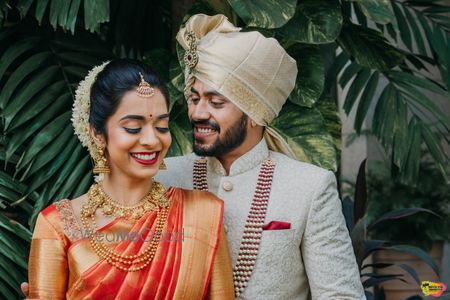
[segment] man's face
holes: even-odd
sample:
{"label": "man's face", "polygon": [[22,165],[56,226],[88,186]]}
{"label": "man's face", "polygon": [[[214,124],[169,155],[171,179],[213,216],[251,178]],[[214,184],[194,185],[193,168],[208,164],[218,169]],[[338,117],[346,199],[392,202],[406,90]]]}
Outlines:
{"label": "man's face", "polygon": [[247,128],[248,118],[241,110],[222,95],[210,88],[199,80],[196,80],[191,91],[192,95],[188,107],[188,114],[194,129],[194,151],[197,155],[204,156],[211,156],[220,157],[227,154],[240,146],[244,141],[247,135]]}

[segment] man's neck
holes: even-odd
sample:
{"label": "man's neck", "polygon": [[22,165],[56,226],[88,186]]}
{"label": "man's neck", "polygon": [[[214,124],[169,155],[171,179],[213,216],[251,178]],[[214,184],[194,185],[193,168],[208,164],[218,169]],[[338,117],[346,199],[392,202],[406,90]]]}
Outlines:
{"label": "man's neck", "polygon": [[247,140],[242,143],[239,147],[228,153],[219,157],[216,157],[222,165],[227,175],[230,173],[230,170],[233,163],[242,156],[248,152],[252,149],[261,141],[262,137],[261,138],[253,140]]}

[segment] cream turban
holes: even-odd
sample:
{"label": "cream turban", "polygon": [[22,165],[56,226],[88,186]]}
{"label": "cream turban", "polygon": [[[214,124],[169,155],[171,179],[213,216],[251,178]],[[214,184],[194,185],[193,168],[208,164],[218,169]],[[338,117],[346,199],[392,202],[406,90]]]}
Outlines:
{"label": "cream turban", "polygon": [[[190,98],[191,88],[196,78],[226,97],[258,124],[266,127],[264,137],[272,150],[284,153],[294,158],[293,152],[283,138],[276,132],[267,126],[279,113],[294,87],[297,73],[296,61],[288,55],[281,45],[274,38],[267,38],[255,31],[247,32],[239,32],[240,28],[235,27],[224,15],[209,16],[202,14],[198,14],[191,17],[177,35],[177,40],[183,48],[198,57],[198,62],[193,61],[192,68],[187,66],[185,72],[185,79],[186,83],[185,92],[186,97]],[[192,43],[192,36],[196,37]]]}

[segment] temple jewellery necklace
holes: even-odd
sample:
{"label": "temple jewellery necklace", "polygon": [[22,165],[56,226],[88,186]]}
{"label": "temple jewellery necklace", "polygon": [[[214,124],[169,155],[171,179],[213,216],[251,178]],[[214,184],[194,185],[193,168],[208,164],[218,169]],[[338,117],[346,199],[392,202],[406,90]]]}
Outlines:
{"label": "temple jewellery necklace", "polygon": [[[275,167],[275,162],[269,157],[262,162],[255,191],[249,212],[245,224],[237,259],[236,265],[233,270],[234,283],[235,289],[235,296],[239,297],[245,289],[251,276],[257,257],[262,234],[262,227],[265,220]],[[207,176],[207,161],[204,157],[194,161],[193,176],[193,183],[194,189],[208,191]]]}
{"label": "temple jewellery necklace", "polygon": [[[165,189],[159,182],[153,182],[151,189],[135,206],[124,206],[119,204],[110,198],[99,184],[92,185],[88,193],[88,203],[83,205],[81,211],[81,218],[83,226],[89,235],[89,240],[92,247],[97,255],[111,265],[121,270],[130,272],[142,270],[149,265],[155,256],[162,232],[166,223],[170,201],[165,195]],[[151,212],[156,211],[157,215],[156,220],[156,228],[150,244],[142,251],[135,255],[123,255],[111,249],[103,242],[98,240],[95,235],[98,229],[95,218],[96,210],[100,208],[105,216],[119,218],[124,218],[128,220],[138,220],[145,214]]]}

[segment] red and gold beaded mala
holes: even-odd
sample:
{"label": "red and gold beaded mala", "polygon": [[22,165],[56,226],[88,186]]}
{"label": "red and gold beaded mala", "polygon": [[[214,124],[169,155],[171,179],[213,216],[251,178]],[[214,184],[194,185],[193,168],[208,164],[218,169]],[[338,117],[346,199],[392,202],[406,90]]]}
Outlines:
{"label": "red and gold beaded mala", "polygon": [[[265,221],[275,167],[275,162],[268,157],[262,163],[255,191],[249,212],[246,220],[239,250],[236,264],[233,270],[235,292],[236,298],[242,294],[246,287],[250,278],[257,259],[259,247],[262,235],[262,227]],[[193,177],[193,185],[195,189],[208,191],[207,178],[207,159],[201,158],[194,162]]]}
{"label": "red and gold beaded mala", "polygon": [[[150,264],[155,256],[162,232],[166,223],[170,203],[170,199],[165,197],[165,189],[159,182],[153,182],[152,187],[149,193],[141,199],[137,205],[130,207],[120,205],[113,201],[104,191],[100,184],[96,184],[92,185],[88,193],[88,203],[84,205],[81,210],[81,218],[84,229],[88,234],[90,243],[93,249],[99,257],[115,267],[121,270],[130,272],[142,270]],[[132,219],[137,220],[147,213],[153,211],[157,211],[156,228],[151,243],[141,252],[135,255],[123,255],[112,250],[102,242],[96,239],[95,234],[98,229],[95,218],[96,210],[101,208],[104,215],[119,218]]]}

